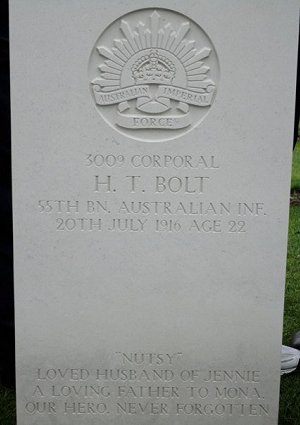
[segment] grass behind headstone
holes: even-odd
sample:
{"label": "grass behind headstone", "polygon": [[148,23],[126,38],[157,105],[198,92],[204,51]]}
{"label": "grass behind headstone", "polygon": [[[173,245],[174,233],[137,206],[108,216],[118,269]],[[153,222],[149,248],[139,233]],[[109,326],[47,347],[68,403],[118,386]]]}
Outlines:
{"label": "grass behind headstone", "polygon": [[[292,188],[292,205],[290,211],[289,234],[286,286],[283,340],[284,344],[289,345],[290,340],[294,333],[300,330],[300,144],[298,140],[294,153],[293,160],[293,168],[291,188]],[[288,375],[283,376],[281,382],[280,413],[280,418],[279,425],[300,425],[300,373]]]}
{"label": "grass behind headstone", "polygon": [[293,158],[293,164],[292,177],[291,188],[292,192],[295,191],[299,191],[300,193],[300,144],[299,139],[298,141],[295,148]]}
{"label": "grass behind headstone", "polygon": [[0,387],[0,424],[3,425],[15,425],[16,421],[15,416],[15,394],[13,390],[10,390],[3,387]]}

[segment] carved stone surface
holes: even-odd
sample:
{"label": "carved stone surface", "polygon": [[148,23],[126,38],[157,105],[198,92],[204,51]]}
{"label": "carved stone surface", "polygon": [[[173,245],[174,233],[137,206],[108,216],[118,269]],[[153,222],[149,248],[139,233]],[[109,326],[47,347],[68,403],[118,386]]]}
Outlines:
{"label": "carved stone surface", "polygon": [[298,0],[249,1],[231,0],[163,0],[154,3],[144,0],[11,1],[11,54],[16,324],[18,425],[266,425],[277,424],[283,302],[298,31]]}
{"label": "carved stone surface", "polygon": [[201,28],[190,19],[176,12],[162,9],[143,9],[128,14],[122,18],[118,19],[105,30],[97,41],[91,55],[89,70],[91,78],[91,89],[95,102],[104,118],[118,129],[135,138],[154,141],[158,139],[158,130],[164,130],[164,137],[159,140],[171,139],[193,128],[207,113],[215,97],[219,70],[218,62],[213,45]]}

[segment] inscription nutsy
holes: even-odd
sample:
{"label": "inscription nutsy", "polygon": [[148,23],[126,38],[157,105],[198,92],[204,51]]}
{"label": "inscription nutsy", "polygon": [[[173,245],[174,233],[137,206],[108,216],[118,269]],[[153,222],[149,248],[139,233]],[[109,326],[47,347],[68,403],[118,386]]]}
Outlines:
{"label": "inscription nutsy", "polygon": [[155,352],[120,352],[113,353],[116,363],[114,367],[107,368],[96,365],[94,369],[82,368],[38,368],[33,377],[32,398],[24,402],[24,409],[27,414],[38,416],[45,414],[53,416],[60,414],[69,415],[77,414],[91,416],[113,415],[124,416],[148,415],[153,416],[171,416],[228,417],[261,416],[265,417],[269,415],[269,406],[264,399],[263,390],[263,378],[260,371],[248,369],[240,370],[230,370],[214,369],[206,370],[181,367],[181,363],[184,358],[184,353],[180,352],[171,353]]}

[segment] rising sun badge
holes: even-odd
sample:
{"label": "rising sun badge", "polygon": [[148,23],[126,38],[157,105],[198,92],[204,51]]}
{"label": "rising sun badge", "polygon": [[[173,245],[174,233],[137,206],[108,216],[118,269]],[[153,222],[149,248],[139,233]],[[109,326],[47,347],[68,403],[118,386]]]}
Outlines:
{"label": "rising sun badge", "polygon": [[96,106],[107,121],[121,131],[143,134],[145,140],[163,137],[177,131],[181,134],[194,127],[207,113],[215,98],[218,75],[218,62],[215,50],[209,38],[197,24],[180,14],[162,9],[146,9],[130,13],[108,27],[96,42],[90,60],[91,90]]}

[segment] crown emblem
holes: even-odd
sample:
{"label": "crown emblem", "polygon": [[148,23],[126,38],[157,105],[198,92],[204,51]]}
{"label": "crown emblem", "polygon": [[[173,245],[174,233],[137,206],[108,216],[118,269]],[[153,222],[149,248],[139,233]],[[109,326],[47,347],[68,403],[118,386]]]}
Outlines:
{"label": "crown emblem", "polygon": [[159,54],[157,50],[151,50],[150,54],[140,57],[134,64],[131,69],[132,71],[132,75],[134,79],[136,84],[171,84],[174,78],[176,73],[176,69],[174,65],[171,60],[164,56]]}
{"label": "crown emblem", "polygon": [[[139,22],[134,29],[126,20],[121,19],[120,32],[126,38],[114,38],[113,47],[109,48],[103,45],[97,46],[98,53],[105,58],[104,63],[99,66],[101,79],[97,81],[103,92],[111,92],[123,86],[134,84],[164,84],[169,85],[173,83],[200,93],[206,92],[207,87],[215,84],[206,76],[210,68],[204,64],[204,60],[210,56],[211,49],[207,47],[197,50],[196,41],[186,38],[191,29],[190,22],[183,22],[176,30],[169,21],[163,26],[160,14],[155,10],[150,16],[150,24],[148,28],[144,22]],[[185,76],[183,81],[178,81],[176,69],[184,67]],[[125,77],[130,74],[131,80]]]}

